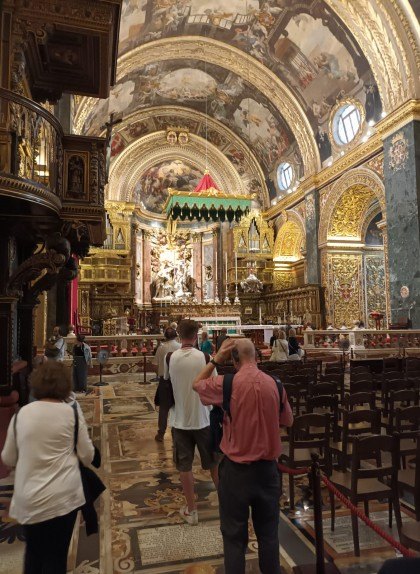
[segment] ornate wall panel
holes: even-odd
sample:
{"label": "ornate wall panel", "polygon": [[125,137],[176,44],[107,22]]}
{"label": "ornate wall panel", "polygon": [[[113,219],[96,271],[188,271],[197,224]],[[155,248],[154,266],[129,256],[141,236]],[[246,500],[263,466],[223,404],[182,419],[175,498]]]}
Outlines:
{"label": "ornate wall panel", "polygon": [[335,210],[330,221],[328,231],[327,237],[348,237],[361,239],[361,225],[365,211],[372,202],[376,198],[373,192],[363,185],[358,185],[352,187],[342,194],[335,206]]}
{"label": "ornate wall panel", "polygon": [[387,310],[386,301],[386,294],[385,271],[384,258],[383,254],[365,255],[365,280],[366,298],[365,317],[370,328],[375,328],[375,323],[369,316],[369,312],[378,311],[386,315]]}
{"label": "ornate wall panel", "polygon": [[[354,205],[348,222],[348,212],[340,210],[344,219],[341,224],[335,216],[336,209],[340,202],[341,198],[352,188],[357,189],[359,199],[366,209],[370,203],[378,199],[384,218],[386,213],[386,206],[383,182],[377,174],[366,168],[358,168],[348,172],[339,179],[332,187],[327,199],[320,204],[324,206],[321,210],[321,214],[319,228],[319,245],[325,244],[329,234],[331,222],[336,220],[335,227],[339,227],[343,230],[349,229],[351,230],[355,223],[354,216],[354,210],[361,214],[364,212]],[[361,188],[365,188],[366,196],[371,198],[367,204],[364,200],[364,194]],[[348,202],[352,203],[351,194],[348,194]],[[360,225],[363,221],[359,221],[359,235],[361,231]],[[358,237],[352,233],[351,237]]]}
{"label": "ornate wall panel", "polygon": [[327,278],[323,277],[323,282],[327,283],[328,287],[326,294],[328,298],[328,318],[337,328],[344,324],[349,328],[354,321],[360,318],[360,315],[364,307],[363,302],[363,287],[362,254],[334,254],[330,253],[326,254],[327,260],[323,259],[323,274],[327,274]]}
{"label": "ornate wall panel", "polygon": [[293,211],[284,212],[282,219],[283,223],[280,228],[275,241],[273,252],[273,260],[291,261],[295,261],[302,258],[301,248],[305,249],[305,229],[304,222],[299,214]]}

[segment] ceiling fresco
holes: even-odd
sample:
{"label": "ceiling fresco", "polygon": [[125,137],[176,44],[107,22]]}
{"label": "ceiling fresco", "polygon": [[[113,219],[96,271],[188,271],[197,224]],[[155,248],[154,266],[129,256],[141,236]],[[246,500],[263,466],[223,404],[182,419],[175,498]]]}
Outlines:
{"label": "ceiling fresco", "polygon": [[366,120],[379,119],[382,109],[378,90],[368,63],[357,43],[344,25],[323,0],[232,0],[228,3],[221,0],[125,0],[120,37],[120,56],[136,47],[161,38],[181,36],[205,36],[229,44],[246,52],[272,71],[291,89],[306,113],[315,133],[325,134],[330,110],[338,100],[351,96],[359,99],[366,108]]}
{"label": "ceiling fresco", "polygon": [[138,182],[134,187],[132,201],[141,208],[155,213],[162,213],[164,204],[168,196],[167,189],[172,188],[181,191],[193,191],[198,184],[203,174],[196,167],[181,160],[172,160],[160,163],[150,168],[143,174]]}
{"label": "ceiling fresco", "polygon": [[[279,113],[266,96],[228,70],[212,64],[206,64],[197,60],[171,60],[145,66],[121,79],[111,92],[109,99],[98,101],[88,114],[82,132],[88,135],[98,134],[112,112],[127,117],[134,112],[154,106],[183,105],[208,115],[227,127],[247,144],[261,165],[267,180],[280,162],[292,159],[299,175],[303,176],[302,161],[292,130],[288,127]],[[124,132],[115,135],[112,142],[112,156],[116,157],[131,141],[148,133],[178,124],[178,118],[163,117],[128,126]],[[198,127],[197,122],[193,121],[188,126],[183,119],[183,127],[187,127],[202,137],[206,137],[226,154],[240,174],[244,171],[242,153],[229,144],[217,131],[207,131],[204,122]]]}

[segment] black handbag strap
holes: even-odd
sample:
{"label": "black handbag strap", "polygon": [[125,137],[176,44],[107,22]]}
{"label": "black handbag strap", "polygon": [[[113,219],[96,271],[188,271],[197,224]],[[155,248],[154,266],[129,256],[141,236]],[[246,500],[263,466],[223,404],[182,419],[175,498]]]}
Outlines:
{"label": "black handbag strap", "polygon": [[73,403],[72,407],[74,412],[74,418],[75,422],[74,431],[74,450],[77,455],[77,446],[79,427],[79,419],[78,414],[77,407],[76,403]]}

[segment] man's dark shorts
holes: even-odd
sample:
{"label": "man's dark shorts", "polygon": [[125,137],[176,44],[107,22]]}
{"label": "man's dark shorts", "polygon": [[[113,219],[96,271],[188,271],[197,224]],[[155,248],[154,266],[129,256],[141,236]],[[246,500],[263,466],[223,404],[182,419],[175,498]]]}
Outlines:
{"label": "man's dark shorts", "polygon": [[201,465],[204,470],[208,470],[214,467],[218,464],[218,457],[217,453],[213,452],[211,447],[212,441],[210,426],[201,429],[189,430],[173,428],[174,461],[179,472],[187,472],[191,471],[195,452],[195,448],[197,445],[201,460]]}

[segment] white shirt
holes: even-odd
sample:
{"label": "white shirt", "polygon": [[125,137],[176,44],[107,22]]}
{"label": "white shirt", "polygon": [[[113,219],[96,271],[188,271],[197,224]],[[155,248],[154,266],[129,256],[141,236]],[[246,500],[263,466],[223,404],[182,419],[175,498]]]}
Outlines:
{"label": "white shirt", "polygon": [[94,448],[89,436],[84,418],[79,415],[79,431],[77,445],[77,457],[74,451],[74,410],[69,404],[37,401],[24,406],[17,415],[16,436],[14,430],[14,416],[9,424],[6,440],[1,456],[3,463],[7,466],[16,467],[14,490],[10,508],[10,516],[14,518],[21,524],[34,524],[67,514],[83,505],[85,501],[78,462],[78,458],[87,466],[93,461]]}
{"label": "white shirt", "polygon": [[[192,385],[197,376],[206,364],[204,353],[195,348],[188,347],[188,348],[178,350],[173,353],[170,359],[169,370],[165,360],[165,367],[164,378],[171,378],[175,402],[170,412],[170,424],[173,428],[188,430],[195,430],[207,427],[210,423],[209,414],[210,408],[202,404],[198,393],[193,390]],[[218,371],[214,370],[212,376],[216,376]]]}
{"label": "white shirt", "polygon": [[67,348],[67,345],[63,337],[61,337],[57,339],[57,340],[54,344],[54,346],[60,351],[55,359],[57,361],[64,361]]}
{"label": "white shirt", "polygon": [[177,350],[181,347],[181,344],[174,339],[169,341],[165,342],[158,347],[155,358],[155,361],[158,367],[158,377],[164,377],[164,365],[165,357],[168,352],[173,352]]}

